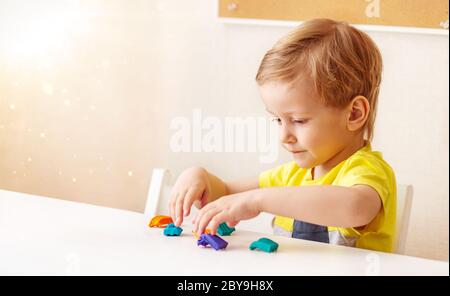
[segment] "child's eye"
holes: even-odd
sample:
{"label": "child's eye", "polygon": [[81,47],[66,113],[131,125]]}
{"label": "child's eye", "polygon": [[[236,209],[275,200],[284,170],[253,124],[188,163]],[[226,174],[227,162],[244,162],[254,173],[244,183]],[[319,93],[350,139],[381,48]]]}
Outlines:
{"label": "child's eye", "polygon": [[299,120],[301,119],[294,119],[293,122],[299,124],[304,124],[309,120],[303,119]]}
{"label": "child's eye", "polygon": [[277,124],[281,125],[281,119],[278,117],[272,117],[271,120],[272,122],[276,122]]}

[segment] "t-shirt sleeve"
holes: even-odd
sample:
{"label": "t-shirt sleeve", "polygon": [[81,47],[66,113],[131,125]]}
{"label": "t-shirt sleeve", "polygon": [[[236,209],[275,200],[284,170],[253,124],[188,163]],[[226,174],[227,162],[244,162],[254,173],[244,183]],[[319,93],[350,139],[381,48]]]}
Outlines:
{"label": "t-shirt sleeve", "polygon": [[342,172],[342,176],[337,185],[350,187],[356,185],[366,185],[371,187],[376,190],[383,204],[384,211],[386,209],[389,202],[390,202],[389,197],[396,193],[390,192],[395,187],[392,177],[393,175],[391,169],[383,161],[373,157],[359,157],[354,159],[353,159],[347,164]]}

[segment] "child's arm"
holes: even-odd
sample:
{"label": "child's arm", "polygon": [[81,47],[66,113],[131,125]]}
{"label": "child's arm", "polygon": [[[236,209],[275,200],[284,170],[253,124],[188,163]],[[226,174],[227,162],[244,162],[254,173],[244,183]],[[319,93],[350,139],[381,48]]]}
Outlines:
{"label": "child's arm", "polygon": [[258,178],[247,178],[249,179],[242,180],[238,180],[230,182],[225,182],[227,189],[227,195],[229,195],[239,193],[246,191],[253,190],[259,188],[259,182]]}
{"label": "child's arm", "polygon": [[291,217],[300,220],[320,225],[343,227],[356,227],[368,224],[377,214],[381,208],[381,200],[377,192],[372,187],[365,185],[357,185],[349,187],[326,185],[320,186],[302,186],[278,188],[267,188],[256,193],[256,201],[260,210],[282,216]]}
{"label": "child's arm", "polygon": [[172,218],[177,226],[181,225],[183,218],[189,215],[192,205],[195,204],[197,208],[201,208],[205,205],[223,196],[249,190],[258,188],[258,178],[248,180],[229,182],[225,182],[220,179],[203,168],[199,167],[193,167],[184,171],[178,178],[172,191],[169,206]]}
{"label": "child's arm", "polygon": [[289,217],[311,223],[322,225],[342,227],[356,227],[365,225],[372,221],[381,209],[381,201],[377,192],[372,187],[365,185],[357,185],[349,187],[322,185],[324,186],[305,186],[277,187],[258,189],[227,196],[205,206],[198,214],[194,221],[196,231],[201,234],[210,223],[210,228],[214,233],[220,223],[225,221],[231,224],[235,224],[241,220],[251,219],[261,212],[267,212],[277,215]]}

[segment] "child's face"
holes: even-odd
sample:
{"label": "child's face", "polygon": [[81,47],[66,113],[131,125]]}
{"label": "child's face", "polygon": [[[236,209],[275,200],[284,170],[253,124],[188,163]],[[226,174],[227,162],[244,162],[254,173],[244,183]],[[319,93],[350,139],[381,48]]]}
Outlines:
{"label": "child's face", "polygon": [[324,164],[329,161],[346,147],[350,140],[351,133],[347,130],[347,121],[349,114],[345,108],[341,109],[333,107],[326,106],[315,90],[312,80],[308,78],[297,79],[294,83],[276,82],[268,82],[260,87],[261,96],[268,112],[272,114],[280,127],[280,135],[282,144],[284,148],[291,152],[297,164],[303,168],[310,168]]}

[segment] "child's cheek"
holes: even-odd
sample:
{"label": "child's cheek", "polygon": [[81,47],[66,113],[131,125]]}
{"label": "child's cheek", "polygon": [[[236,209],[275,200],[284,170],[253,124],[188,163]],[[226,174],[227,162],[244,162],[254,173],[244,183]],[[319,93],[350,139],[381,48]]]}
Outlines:
{"label": "child's cheek", "polygon": [[303,131],[303,141],[300,141],[303,147],[304,148],[310,150],[317,150],[319,146],[320,148],[326,138],[326,135],[327,131],[319,129],[315,127],[311,126],[312,127],[306,127]]}
{"label": "child's cheek", "polygon": [[334,142],[332,134],[333,134],[329,129],[323,128],[318,129],[310,130],[305,137],[304,142],[304,148],[309,150],[311,154],[313,154],[319,161],[323,158],[325,158],[330,154],[334,147]]}

